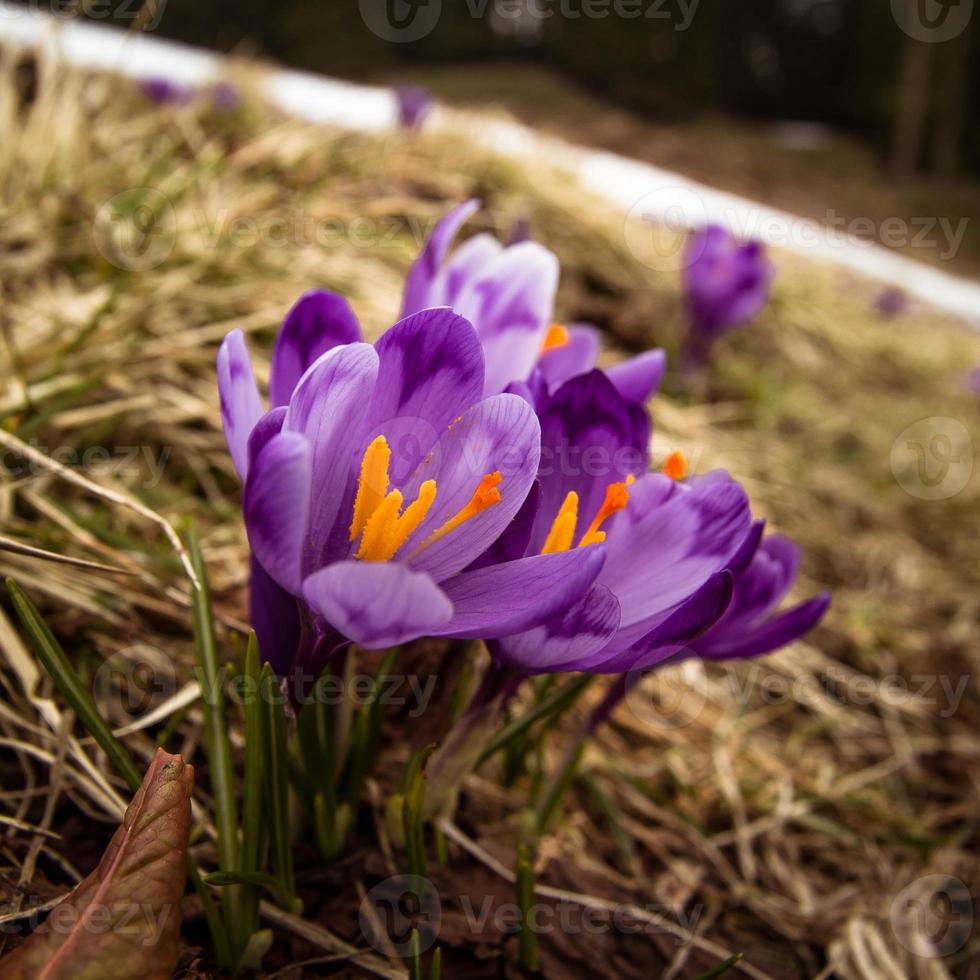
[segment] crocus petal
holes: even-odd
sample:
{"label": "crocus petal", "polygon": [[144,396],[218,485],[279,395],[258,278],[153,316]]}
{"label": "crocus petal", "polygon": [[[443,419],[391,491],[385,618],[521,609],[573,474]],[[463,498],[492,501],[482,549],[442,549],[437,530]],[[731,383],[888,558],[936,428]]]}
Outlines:
{"label": "crocus petal", "polygon": [[[624,625],[638,624],[684,601],[712,575],[722,570],[736,552],[751,524],[748,498],[743,488],[722,471],[693,479],[671,489],[663,485],[667,478],[656,474],[643,477],[631,488],[631,506],[611,520],[606,542],[610,555],[600,580],[618,596],[622,605]],[[660,505],[644,506],[648,501],[660,499]]]}
{"label": "crocus petal", "polygon": [[537,365],[551,393],[567,381],[578,375],[586,373],[595,367],[600,348],[600,336],[597,328],[581,324],[568,327],[568,341],[564,345],[550,350],[541,355]]}
{"label": "crocus petal", "polygon": [[484,271],[484,278],[470,283],[455,299],[454,308],[475,325],[486,356],[485,395],[503,391],[511,380],[527,378],[538,359],[546,331],[552,320],[560,266],[555,255],[535,242],[525,242],[504,249]]}
{"label": "crocus petal", "polygon": [[261,417],[253,428],[248,440],[248,455],[249,469],[253,465],[256,457],[270,440],[281,431],[285,420],[286,412],[285,405],[272,410]]}
{"label": "crocus petal", "polygon": [[534,556],[461,574],[443,582],[442,587],[453,603],[454,612],[451,620],[432,634],[468,638],[489,638],[512,634],[533,628],[562,614],[583,596],[592,585],[605,558],[603,545],[594,546],[541,556]]}
{"label": "crocus petal", "polygon": [[728,564],[727,568],[736,578],[749,566],[759,547],[766,523],[763,519],[752,523],[737,551]]}
{"label": "crocus petal", "polygon": [[376,345],[379,362],[378,380],[369,421],[370,435],[385,434],[392,451],[391,472],[393,481],[399,483],[406,478],[453,423],[481,398],[484,364],[482,349],[473,328],[468,322],[448,308],[425,309],[398,322],[381,337]]}
{"label": "crocus petal", "polygon": [[[685,648],[717,622],[731,601],[734,580],[729,572],[723,571],[711,577],[675,608],[658,615],[641,636],[637,637],[637,628],[622,630],[598,657],[585,669],[605,673],[619,673],[651,666],[669,659]],[[615,650],[621,651],[613,655],[609,655]]]}
{"label": "crocus petal", "polygon": [[471,199],[454,208],[438,222],[423,247],[418,258],[412,266],[406,278],[401,317],[406,317],[433,305],[430,301],[430,290],[453,240],[461,227],[480,207],[479,199]]}
{"label": "crocus petal", "polygon": [[286,674],[296,655],[300,645],[301,625],[298,601],[294,595],[281,587],[264,569],[253,554],[251,561],[250,596],[250,621],[258,639],[262,662],[269,662],[276,674],[282,676]]}
{"label": "crocus petal", "polygon": [[830,603],[830,593],[822,593],[770,619],[753,630],[740,636],[732,636],[730,643],[713,643],[709,634],[692,645],[692,652],[703,657],[713,659],[742,659],[768,653],[796,640],[815,626],[824,615]]}
{"label": "crocus petal", "polygon": [[663,349],[655,349],[641,354],[606,369],[606,374],[626,401],[633,404],[645,406],[659,388],[666,368],[667,356]]}
{"label": "crocus petal", "polygon": [[243,497],[243,511],[250,544],[254,554],[267,572],[277,583],[295,595],[299,594],[302,581],[301,563],[309,519],[311,484],[311,456],[309,443],[302,436],[289,432],[282,432],[271,438],[257,454],[246,481]]}
{"label": "crocus petal", "polygon": [[247,447],[249,434],[263,412],[263,406],[242,331],[236,328],[224,338],[217,356],[217,374],[222,422],[227,443],[233,462],[240,477],[244,480],[248,471],[248,458]]}
{"label": "crocus petal", "polygon": [[512,636],[503,637],[495,644],[497,657],[501,662],[531,673],[576,670],[578,663],[587,661],[596,653],[605,647],[615,633],[620,621],[620,605],[610,591],[600,586],[593,586],[585,596],[560,616],[542,625]]}
{"label": "crocus petal", "polygon": [[399,562],[372,562],[346,561],[335,563],[310,575],[303,584],[303,594],[307,602],[337,631],[367,649],[382,649],[438,631],[453,616],[453,604],[429,574],[414,571]]}
{"label": "crocus petal", "polygon": [[272,355],[269,392],[271,406],[279,406],[287,404],[300,378],[319,356],[336,346],[356,342],[361,339],[358,321],[347,300],[338,294],[322,290],[311,290],[304,294],[289,311],[277,337]]}
{"label": "crocus petal", "polygon": [[405,500],[414,500],[423,482],[434,479],[437,489],[435,502],[413,539],[416,547],[468,505],[485,475],[500,473],[500,500],[413,555],[411,541],[406,550],[412,567],[427,570],[438,582],[463,569],[487,549],[506,529],[522,506],[534,482],[540,459],[539,424],[532,408],[517,395],[501,394],[479,402],[456,419],[417,469],[406,485]]}
{"label": "crocus petal", "polygon": [[430,306],[445,305],[456,308],[461,294],[471,283],[483,279],[492,263],[503,250],[503,246],[489,233],[481,233],[471,237],[456,248],[443,266],[433,284],[430,294]]}
{"label": "crocus petal", "polygon": [[304,557],[306,573],[326,562],[341,509],[347,500],[349,482],[356,454],[363,446],[367,421],[366,417],[378,374],[378,357],[373,347],[367,344],[349,344],[334,348],[320,357],[301,379],[288,406],[284,430],[304,435],[311,449],[312,479],[316,492],[313,498],[308,532],[309,538]]}

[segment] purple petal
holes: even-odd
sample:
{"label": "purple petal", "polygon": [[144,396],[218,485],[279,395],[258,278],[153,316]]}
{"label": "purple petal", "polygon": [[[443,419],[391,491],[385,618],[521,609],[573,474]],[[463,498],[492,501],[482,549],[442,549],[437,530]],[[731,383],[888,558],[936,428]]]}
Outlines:
{"label": "purple petal", "polygon": [[248,471],[248,456],[247,447],[249,435],[263,412],[263,407],[242,331],[237,328],[224,337],[217,356],[217,374],[221,412],[226,441],[236,469],[243,481]]}
{"label": "purple petal", "polygon": [[270,663],[277,675],[282,676],[286,674],[296,655],[300,645],[301,623],[297,598],[277,584],[253,555],[251,561],[250,598],[250,621],[259,641],[261,661]]}
{"label": "purple petal", "polygon": [[269,441],[282,430],[286,415],[286,408],[282,406],[271,410],[260,418],[253,428],[248,440],[247,452],[250,469],[257,456]]}
{"label": "purple petal", "polygon": [[403,319],[385,332],[376,345],[379,362],[378,380],[371,410],[369,427],[371,434],[384,433],[392,450],[392,479],[396,482],[404,481],[451,425],[481,398],[483,383],[483,353],[473,328],[466,320],[446,308],[426,310]]}
{"label": "purple petal", "polygon": [[245,485],[243,500],[243,511],[250,544],[257,559],[276,582],[295,595],[299,595],[302,581],[301,563],[305,545],[310,508],[311,478],[310,448],[305,437],[289,432],[283,432],[272,437],[256,455]]}
{"label": "purple petal", "polygon": [[740,637],[731,637],[730,642],[723,644],[713,642],[710,633],[692,645],[693,652],[703,657],[712,659],[749,658],[776,650],[801,637],[816,625],[824,615],[830,603],[830,593],[822,593],[770,619],[760,626]]}
{"label": "purple petal", "polygon": [[595,367],[600,348],[600,336],[598,330],[590,325],[573,325],[568,328],[569,338],[568,342],[562,346],[548,351],[540,356],[538,367],[547,384],[548,390],[552,392],[572,378],[590,371]]}
{"label": "purple petal", "polygon": [[287,404],[300,378],[319,356],[336,346],[361,341],[360,330],[356,316],[345,298],[338,294],[322,290],[311,290],[304,294],[289,311],[277,337],[272,356],[270,375],[270,402],[273,407]]}
{"label": "purple petal", "polygon": [[312,574],[303,582],[303,594],[310,606],[340,633],[367,649],[382,649],[438,631],[453,616],[453,604],[428,574],[414,571],[399,562],[374,562],[346,561],[335,563]]}
{"label": "purple petal", "polygon": [[[328,551],[336,525],[349,521],[349,515],[340,511],[346,505],[352,468],[357,464],[356,454],[363,451],[367,411],[371,403],[378,371],[378,358],[373,347],[367,344],[350,344],[335,348],[320,357],[301,379],[288,406],[284,430],[302,434],[310,445],[313,485],[316,489],[311,508],[304,568],[307,573],[325,563],[329,557]],[[346,532],[342,536],[346,547]]]}
{"label": "purple petal", "polygon": [[486,360],[485,395],[503,391],[511,381],[525,379],[536,364],[546,332],[552,321],[559,274],[559,264],[555,255],[535,242],[525,242],[504,249],[483,271],[483,277],[468,284],[455,299],[454,308],[474,325],[484,349]]}
{"label": "purple petal", "polygon": [[742,542],[750,524],[749,500],[742,486],[720,471],[669,488],[662,485],[666,478],[656,474],[641,478],[631,489],[631,504],[611,521],[606,542],[610,557],[599,580],[617,595],[622,606],[624,626],[638,625],[683,601],[701,587],[710,576],[724,569]]}
{"label": "purple petal", "polygon": [[474,283],[483,279],[492,262],[502,253],[504,247],[489,233],[480,233],[469,238],[455,249],[443,266],[433,285],[430,295],[430,305],[446,305],[457,309],[460,295]]}
{"label": "purple petal", "polygon": [[737,551],[726,568],[737,578],[749,566],[759,547],[766,523],[763,519],[753,522],[750,527]]}
{"label": "purple petal", "polygon": [[605,559],[603,545],[594,546],[542,556],[538,555],[503,564],[464,573],[442,583],[442,587],[454,604],[453,618],[433,634],[467,638],[493,638],[530,629],[561,615],[582,597],[592,585]]}
{"label": "purple petal", "polygon": [[615,633],[620,621],[620,604],[608,589],[595,585],[585,596],[560,616],[542,625],[512,636],[503,637],[495,644],[496,654],[502,662],[530,673],[579,670],[578,663],[587,662],[606,645]]}
{"label": "purple petal", "polygon": [[534,482],[540,459],[539,426],[532,407],[516,395],[502,394],[483,400],[462,414],[428,454],[405,487],[405,500],[414,500],[422,483],[430,479],[436,482],[437,494],[431,510],[413,538],[416,546],[467,506],[485,475],[499,472],[501,477],[498,487],[501,499],[427,547],[410,560],[413,567],[427,570],[438,582],[463,569],[485,551],[506,529],[522,506]]}
{"label": "purple petal", "polygon": [[401,316],[405,317],[434,305],[430,300],[430,291],[452,242],[461,227],[480,207],[479,199],[471,199],[454,208],[438,222],[411,268],[406,279]]}
{"label": "purple petal", "polygon": [[663,349],[655,349],[636,356],[607,369],[606,374],[626,401],[635,405],[645,406],[659,388],[666,368],[667,356]]}

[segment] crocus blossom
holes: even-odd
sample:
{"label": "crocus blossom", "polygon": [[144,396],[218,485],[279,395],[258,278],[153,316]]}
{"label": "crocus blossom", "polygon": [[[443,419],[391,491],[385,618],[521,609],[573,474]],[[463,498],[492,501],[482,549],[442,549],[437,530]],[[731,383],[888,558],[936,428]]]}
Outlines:
{"label": "crocus blossom", "polygon": [[432,108],[433,101],[430,93],[425,89],[419,86],[407,85],[400,85],[393,88],[399,126],[404,129],[414,130],[421,127]]}
{"label": "crocus blossom", "polygon": [[695,359],[703,358],[712,342],[721,334],[754,318],[768,301],[773,271],[761,242],[755,241],[740,243],[725,229],[716,225],[708,225],[692,236],[687,244],[684,255],[683,285],[690,321],[690,334],[688,338],[688,356]]}
{"label": "crocus blossom", "polygon": [[619,673],[666,658],[714,623],[722,615],[731,597],[732,577],[727,568],[752,526],[745,489],[721,471],[681,483],[664,474],[646,473],[646,459],[634,444],[634,430],[627,401],[601,371],[572,377],[540,406],[542,450],[537,507],[527,531],[526,554],[552,554],[603,543],[607,558],[589,593],[559,616],[520,634],[496,638],[490,646],[499,664],[523,673],[566,670]]}
{"label": "crocus blossom", "polygon": [[484,397],[484,356],[474,328],[464,319],[446,308],[425,310],[401,320],[372,345],[359,342],[357,322],[345,301],[333,294],[318,292],[305,295],[289,314],[276,341],[270,376],[270,411],[264,411],[241,331],[229,333],[218,352],[218,373],[223,423],[232,458],[244,482],[243,511],[253,556],[252,617],[265,656],[281,674],[299,666],[314,672],[328,653],[350,640],[369,648],[384,648],[425,635],[478,638],[527,629],[559,614],[589,589],[603,562],[604,548],[497,560],[485,557],[522,508],[535,480],[540,460],[539,424],[532,408],[519,396],[503,393]]}
{"label": "crocus blossom", "polygon": [[150,77],[140,81],[139,86],[143,95],[151,101],[163,105],[185,105],[194,100],[195,90],[190,86],[184,85],[164,77]]}

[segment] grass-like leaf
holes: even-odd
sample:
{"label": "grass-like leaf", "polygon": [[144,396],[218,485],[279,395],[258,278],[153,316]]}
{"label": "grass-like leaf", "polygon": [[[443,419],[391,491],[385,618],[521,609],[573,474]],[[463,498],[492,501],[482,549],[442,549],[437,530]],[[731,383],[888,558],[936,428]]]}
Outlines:
{"label": "grass-like leaf", "polygon": [[99,865],[23,944],[0,964],[0,980],[167,980],[172,974],[179,952],[180,902],[184,890],[193,785],[193,768],[160,748]]}

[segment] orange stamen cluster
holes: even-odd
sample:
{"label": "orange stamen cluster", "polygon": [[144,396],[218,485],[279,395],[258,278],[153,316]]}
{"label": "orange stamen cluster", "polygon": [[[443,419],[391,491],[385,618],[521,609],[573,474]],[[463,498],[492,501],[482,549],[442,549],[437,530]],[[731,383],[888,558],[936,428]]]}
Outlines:
{"label": "orange stamen cluster", "polygon": [[[361,540],[354,557],[367,561],[387,561],[395,556],[428,515],[437,495],[437,486],[435,480],[426,480],[421,485],[416,499],[403,509],[404,497],[397,489],[389,490],[390,448],[384,436],[378,436],[367,448],[362,460],[352,520],[349,531],[349,541]],[[500,472],[484,475],[470,501],[455,515],[429,535],[413,555],[452,531],[477,514],[500,501],[501,495],[497,487],[501,481]]]}
{"label": "orange stamen cluster", "polygon": [[541,353],[543,354],[551,350],[563,347],[569,343],[570,337],[568,330],[562,325],[558,323],[552,323],[549,328],[542,344]]}
{"label": "orange stamen cluster", "polygon": [[679,450],[670,453],[665,462],[662,469],[663,474],[674,480],[681,480],[685,478],[688,468],[688,462],[683,452]]}
{"label": "orange stamen cluster", "polygon": [[[604,500],[587,529],[578,542],[578,547],[585,547],[589,545],[603,542],[607,536],[601,529],[602,524],[617,512],[625,508],[629,501],[628,486],[635,480],[628,476],[626,481],[612,483],[607,486]],[[570,491],[565,498],[545,540],[541,553],[548,554],[572,549],[578,518],[578,496],[574,491]]]}

